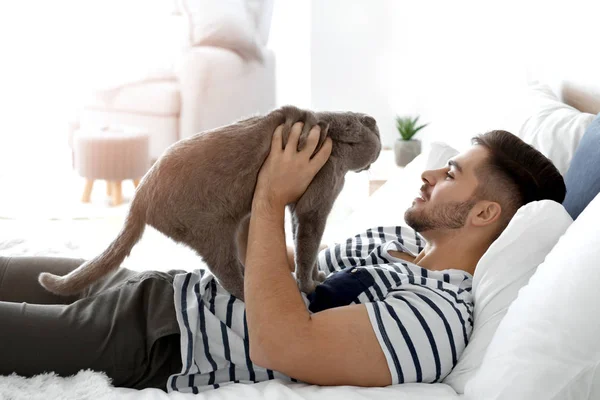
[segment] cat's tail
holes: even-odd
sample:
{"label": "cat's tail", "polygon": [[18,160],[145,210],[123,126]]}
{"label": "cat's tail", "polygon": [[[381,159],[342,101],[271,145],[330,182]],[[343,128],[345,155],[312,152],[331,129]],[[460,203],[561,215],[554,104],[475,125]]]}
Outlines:
{"label": "cat's tail", "polygon": [[68,274],[64,276],[60,276],[45,272],[40,274],[38,278],[39,283],[47,290],[58,295],[71,295],[76,294],[82,291],[91,284],[119,267],[120,265],[129,254],[134,245],[139,241],[144,231],[146,222],[145,215],[145,208],[134,198],[129,212],[123,227],[115,240],[98,256],[84,263]]}

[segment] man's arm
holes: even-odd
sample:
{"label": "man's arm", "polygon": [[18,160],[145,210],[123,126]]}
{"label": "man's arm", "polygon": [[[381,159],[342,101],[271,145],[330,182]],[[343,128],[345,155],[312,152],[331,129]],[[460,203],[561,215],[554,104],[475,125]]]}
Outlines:
{"label": "man's arm", "polygon": [[282,147],[282,125],[274,131],[270,152],[259,172],[252,205],[245,269],[244,286],[250,357],[257,364],[308,382],[324,385],[350,385],[379,386],[391,384],[391,379],[385,358],[372,328],[364,305],[354,305],[327,310],[313,315],[308,312],[290,268],[284,230],[285,206],[298,200],[331,154],[332,142],[329,137],[316,155],[311,156],[318,144],[319,128],[313,126],[303,150],[296,150],[303,125],[293,124],[286,147]]}
{"label": "man's arm", "polygon": [[391,384],[391,377],[385,357],[374,332],[365,305],[353,305],[331,309],[310,315],[301,297],[297,284],[289,272],[283,221],[284,211],[258,207],[252,214],[250,226],[248,253],[245,277],[245,295],[250,344],[250,355],[253,362],[265,368],[272,369],[309,383],[327,385],[384,386]]}

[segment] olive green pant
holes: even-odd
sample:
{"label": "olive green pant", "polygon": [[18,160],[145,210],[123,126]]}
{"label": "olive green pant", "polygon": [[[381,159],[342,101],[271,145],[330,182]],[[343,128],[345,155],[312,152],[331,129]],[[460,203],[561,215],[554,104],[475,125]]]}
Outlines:
{"label": "olive green pant", "polygon": [[53,257],[0,257],[0,376],[15,373],[27,377],[46,372],[54,372],[61,376],[73,375],[83,368],[105,372],[114,386],[141,389],[151,387],[165,390],[168,376],[181,371],[180,333],[175,314],[172,283],[174,275],[186,271],[174,270],[167,272],[150,271],[138,272],[121,268],[93,285],[77,296],[61,297],[47,291],[36,281],[40,271],[64,275],[78,267],[85,260]]}

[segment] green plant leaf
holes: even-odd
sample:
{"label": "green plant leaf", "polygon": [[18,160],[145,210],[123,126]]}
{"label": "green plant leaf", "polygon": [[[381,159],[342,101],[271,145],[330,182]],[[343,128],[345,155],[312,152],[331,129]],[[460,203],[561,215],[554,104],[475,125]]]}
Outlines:
{"label": "green plant leaf", "polygon": [[427,126],[429,124],[424,124],[418,127],[414,130],[415,134],[419,131]]}
{"label": "green plant leaf", "polygon": [[397,115],[395,119],[396,121],[396,127],[402,139],[407,141],[412,139],[415,134],[428,125],[428,123],[417,126],[418,121],[421,116],[409,117],[411,116],[403,117]]}

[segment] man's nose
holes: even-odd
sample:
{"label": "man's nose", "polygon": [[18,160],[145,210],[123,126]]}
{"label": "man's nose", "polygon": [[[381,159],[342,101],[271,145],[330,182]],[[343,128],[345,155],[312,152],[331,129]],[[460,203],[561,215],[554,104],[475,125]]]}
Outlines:
{"label": "man's nose", "polygon": [[435,177],[433,173],[435,171],[431,170],[426,170],[421,174],[421,178],[424,183],[431,186],[435,184]]}
{"label": "man's nose", "polygon": [[422,181],[426,184],[432,186],[434,186],[439,179],[443,176],[443,169],[437,169],[435,170],[427,170],[422,173],[421,176]]}

